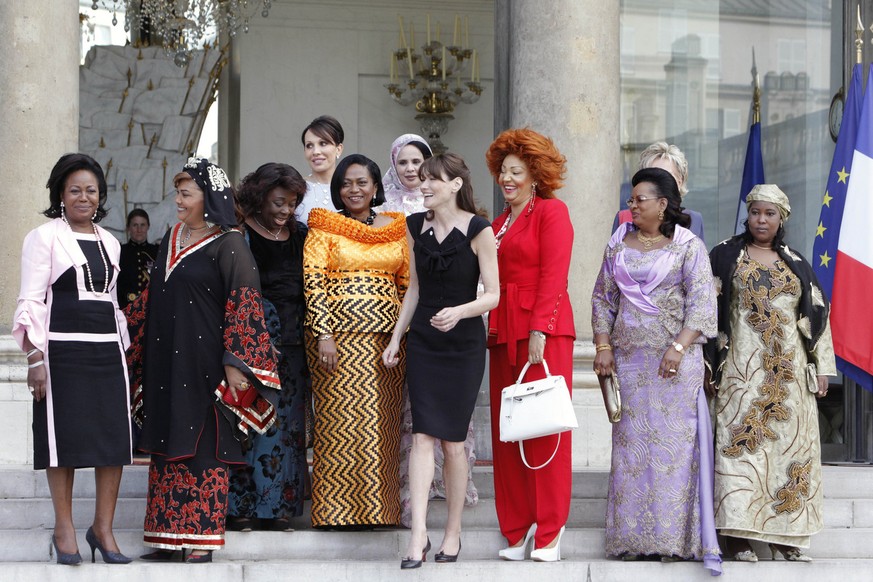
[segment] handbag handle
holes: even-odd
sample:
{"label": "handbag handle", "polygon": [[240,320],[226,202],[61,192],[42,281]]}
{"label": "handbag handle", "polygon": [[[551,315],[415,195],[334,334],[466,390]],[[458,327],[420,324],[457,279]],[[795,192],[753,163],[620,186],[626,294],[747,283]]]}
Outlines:
{"label": "handbag handle", "polygon": [[558,433],[558,441],[552,454],[546,462],[538,466],[533,467],[527,462],[525,454],[523,445],[524,441],[519,441],[519,446],[521,457],[525,466],[532,470],[536,470],[541,469],[548,465],[553,459],[555,457],[560,445],[561,439],[561,433]]}
{"label": "handbag handle", "polygon": [[[515,384],[521,384],[528,369],[531,365],[530,361],[527,361],[521,371]],[[543,358],[542,364],[544,367],[546,377],[551,377],[551,375],[545,358]]]}

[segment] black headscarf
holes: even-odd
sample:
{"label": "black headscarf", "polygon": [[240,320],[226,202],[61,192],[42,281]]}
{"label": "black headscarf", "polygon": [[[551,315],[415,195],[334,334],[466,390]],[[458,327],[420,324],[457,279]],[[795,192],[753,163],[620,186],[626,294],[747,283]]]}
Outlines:
{"label": "black headscarf", "polygon": [[[708,341],[704,349],[706,363],[712,375],[712,380],[718,384],[721,379],[721,368],[726,358],[731,339],[730,313],[732,281],[739,259],[746,244],[741,233],[724,241],[712,249],[710,256],[713,273],[721,287],[718,294],[718,337]],[[821,291],[821,287],[812,268],[804,257],[783,243],[773,249],[801,283],[801,295],[796,319],[807,354],[813,354],[816,345],[827,327],[829,308],[828,300]]]}
{"label": "black headscarf", "polygon": [[204,193],[204,218],[207,222],[228,228],[236,226],[237,222],[235,214],[234,197],[232,186],[224,170],[204,158],[190,157],[183,169],[192,179]]}

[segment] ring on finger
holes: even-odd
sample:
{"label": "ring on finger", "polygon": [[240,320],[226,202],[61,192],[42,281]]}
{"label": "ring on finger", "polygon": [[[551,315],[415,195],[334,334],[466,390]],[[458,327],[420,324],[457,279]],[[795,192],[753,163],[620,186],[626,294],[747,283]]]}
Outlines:
{"label": "ring on finger", "polygon": [[667,371],[671,373],[676,373],[677,370],[672,368]]}

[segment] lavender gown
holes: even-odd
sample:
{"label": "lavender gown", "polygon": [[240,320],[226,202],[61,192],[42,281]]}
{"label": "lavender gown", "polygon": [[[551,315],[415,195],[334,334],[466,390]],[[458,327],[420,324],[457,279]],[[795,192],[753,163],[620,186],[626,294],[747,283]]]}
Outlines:
{"label": "lavender gown", "polygon": [[[613,347],[622,398],[622,420],[613,426],[612,459],[606,514],[606,553],[611,556],[626,554],[677,556],[687,559],[702,559],[714,576],[722,572],[712,513],[712,434],[703,389],[702,342],[716,334],[716,303],[711,270],[705,245],[689,231],[677,225],[672,241],[663,248],[644,253],[627,247],[622,240],[634,227],[627,224],[620,226],[608,244],[592,298],[592,326],[595,334],[609,334]],[[687,347],[675,378],[661,379],[657,373],[663,355],[684,327],[703,332],[696,342]]]}

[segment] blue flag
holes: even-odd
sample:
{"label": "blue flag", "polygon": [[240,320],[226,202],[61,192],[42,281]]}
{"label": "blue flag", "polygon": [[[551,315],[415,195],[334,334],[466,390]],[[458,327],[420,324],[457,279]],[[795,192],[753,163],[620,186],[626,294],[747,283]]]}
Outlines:
{"label": "blue flag", "polygon": [[738,207],[736,217],[735,234],[739,234],[745,231],[744,223],[747,218],[746,197],[754,186],[765,183],[764,170],[761,143],[761,127],[760,122],[755,122],[750,126],[749,137],[747,147]]}
{"label": "blue flag", "polygon": [[[863,71],[860,64],[856,64],[853,69],[850,85],[846,95],[843,116],[827,183],[813,245],[812,265],[823,291],[829,299],[833,298],[834,276],[847,193],[858,136],[864,91],[863,86]],[[868,390],[873,390],[873,376],[867,371],[845,360],[838,355],[836,359],[838,369],[846,376]],[[870,333],[866,329],[863,333]]]}
{"label": "blue flag", "polygon": [[850,85],[846,96],[842,121],[828,178],[813,245],[812,265],[820,284],[828,299],[832,298],[834,270],[846,196],[856,142],[863,95],[863,72],[860,64],[856,64],[853,69]]}

